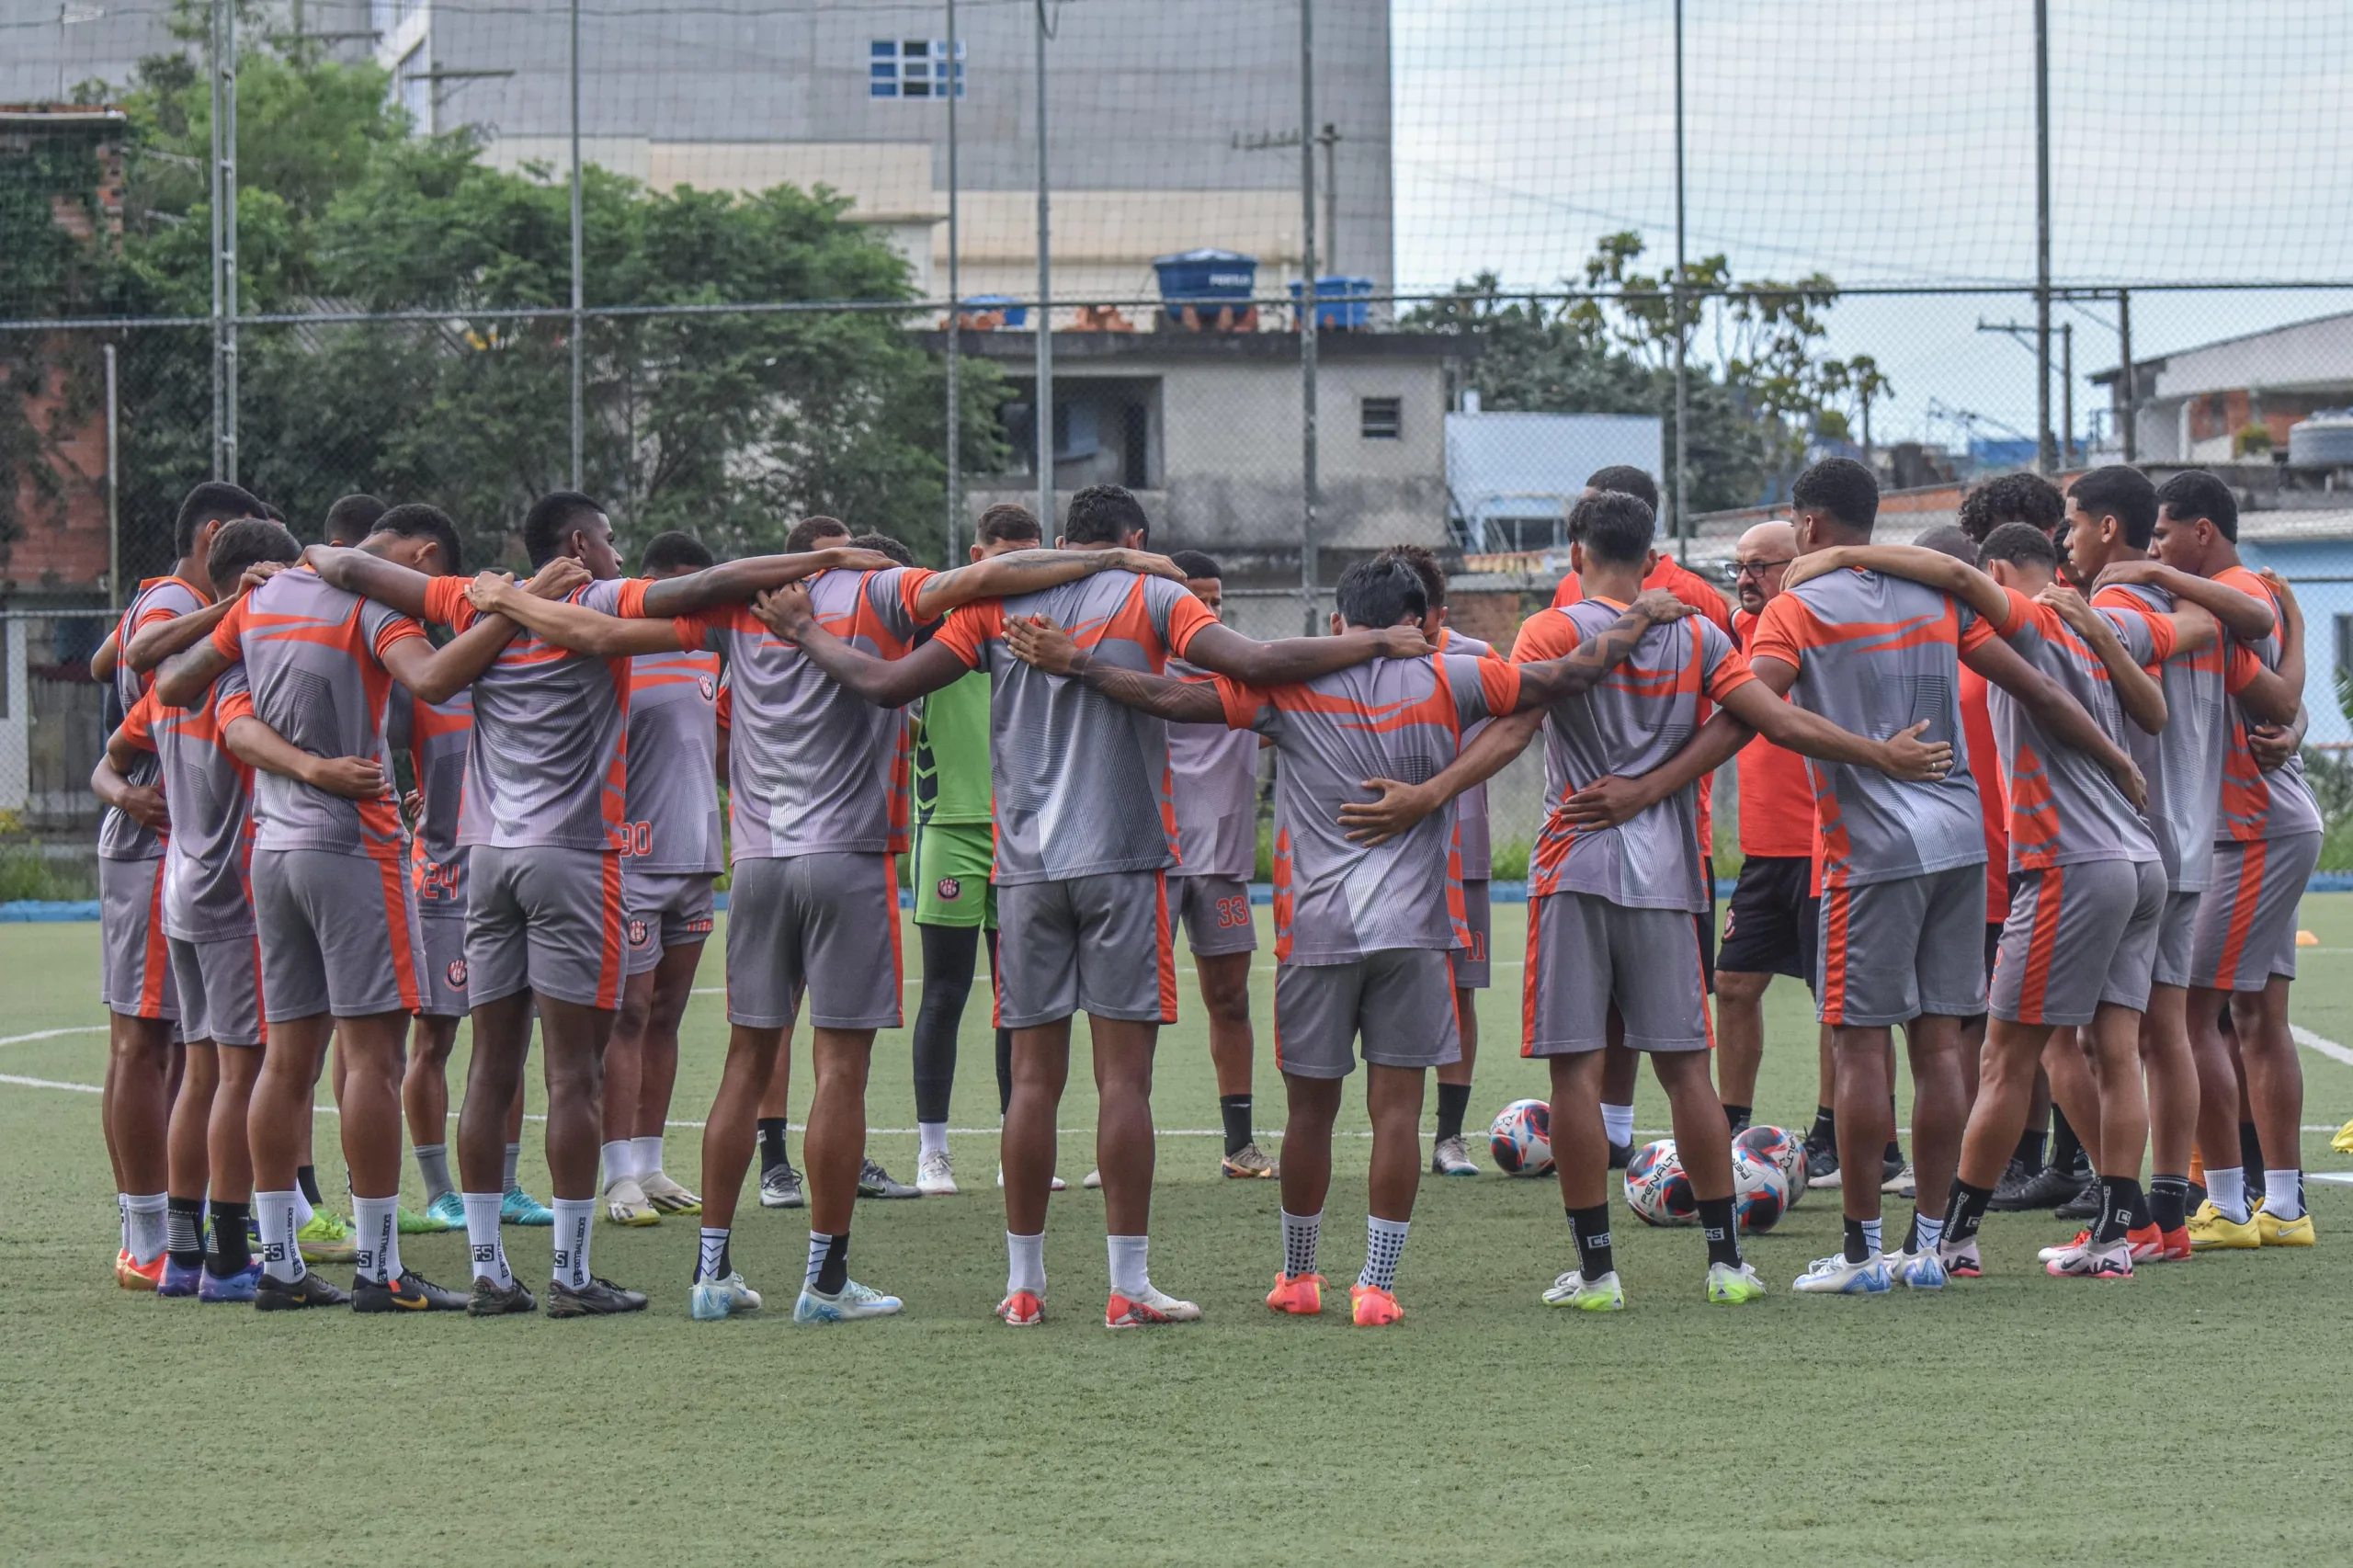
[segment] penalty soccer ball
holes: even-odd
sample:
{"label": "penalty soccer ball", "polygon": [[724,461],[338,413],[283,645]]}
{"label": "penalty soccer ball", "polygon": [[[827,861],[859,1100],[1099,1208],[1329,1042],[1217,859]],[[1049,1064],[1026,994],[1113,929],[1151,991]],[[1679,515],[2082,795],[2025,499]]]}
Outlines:
{"label": "penalty soccer ball", "polygon": [[1807,1187],[1803,1143],[1786,1129],[1767,1125],[1756,1125],[1744,1130],[1733,1141],[1734,1151],[1777,1166],[1782,1175],[1785,1192],[1784,1210],[1795,1209]]}
{"label": "penalty soccer ball", "polygon": [[1629,1207],[1640,1220],[1655,1226],[1686,1225],[1697,1222],[1697,1198],[1672,1139],[1663,1139],[1637,1149],[1627,1166],[1624,1184]]}
{"label": "penalty soccer ball", "polygon": [[1549,1104],[1541,1099],[1525,1098],[1511,1102],[1498,1113],[1490,1128],[1490,1151],[1499,1168],[1511,1176],[1536,1177],[1551,1174],[1555,1166],[1549,1133]]}
{"label": "penalty soccer ball", "polygon": [[1761,1233],[1771,1230],[1788,1210],[1788,1183],[1779,1165],[1768,1159],[1760,1159],[1746,1150],[1734,1148],[1733,1162],[1735,1213],[1739,1230],[1745,1233]]}

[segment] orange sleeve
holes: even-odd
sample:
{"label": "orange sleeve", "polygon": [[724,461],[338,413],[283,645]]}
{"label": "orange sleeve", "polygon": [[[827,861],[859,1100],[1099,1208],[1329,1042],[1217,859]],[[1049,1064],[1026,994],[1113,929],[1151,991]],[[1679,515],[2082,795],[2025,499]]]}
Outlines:
{"label": "orange sleeve", "polygon": [[1815,642],[1813,618],[1797,596],[1786,591],[1777,596],[1757,619],[1745,655],[1748,662],[1766,657],[1776,658],[1796,669],[1802,667],[1802,651]]}
{"label": "orange sleeve", "polygon": [[1271,699],[1260,689],[1219,674],[1212,678],[1224,707],[1226,726],[1233,730],[1250,730],[1256,727],[1258,711]]}
{"label": "orange sleeve", "polygon": [[235,604],[213,629],[210,640],[216,651],[233,661],[242,657],[242,638],[245,626],[250,596],[241,596]]}
{"label": "orange sleeve", "polygon": [[1747,658],[1735,648],[1728,651],[1707,676],[1705,690],[1711,700],[1721,703],[1726,695],[1756,678]]}
{"label": "orange sleeve", "polygon": [[158,705],[152,688],[136,701],[126,713],[120,726],[120,733],[127,741],[141,749],[152,752],[156,750],[153,735],[153,723],[158,715]]}
{"label": "orange sleeve", "polygon": [[1193,640],[1204,627],[1220,624],[1219,619],[1203,605],[1199,598],[1188,593],[1170,605],[1168,635],[1169,652],[1179,657],[1185,657]]}
{"label": "orange sleeve", "polygon": [[380,663],[385,651],[391,646],[412,638],[422,638],[425,634],[418,621],[404,616],[395,616],[387,619],[376,635],[371,650]]}
{"label": "orange sleeve", "polygon": [[1497,658],[1488,657],[1480,659],[1478,666],[1483,699],[1490,714],[1501,716],[1514,712],[1518,705],[1521,687],[1520,673],[1514,663]]}
{"label": "orange sleeve", "polygon": [[427,585],[425,604],[426,619],[462,631],[477,619],[477,613],[465,593],[470,579],[455,575],[445,575],[433,579]]}
{"label": "orange sleeve", "polygon": [[1522,623],[1510,655],[1514,663],[1538,662],[1562,657],[1574,651],[1581,642],[1581,633],[1575,622],[1564,614],[1540,612]]}
{"label": "orange sleeve", "polygon": [[243,688],[231,693],[220,699],[216,709],[216,722],[223,729],[237,719],[243,717],[256,717],[250,688]]}
{"label": "orange sleeve", "polygon": [[1707,579],[1672,560],[1665,562],[1666,584],[1681,602],[1688,604],[1729,634],[1731,628],[1731,615],[1722,597]]}
{"label": "orange sleeve", "polygon": [[614,613],[618,618],[645,619],[643,604],[652,584],[648,579],[637,578],[624,581],[618,592]]}
{"label": "orange sleeve", "polygon": [[928,569],[917,567],[902,569],[898,581],[902,606],[910,619],[920,624],[924,619],[918,605],[918,599],[924,588],[938,574]]}
{"label": "orange sleeve", "polygon": [[952,649],[968,668],[979,669],[983,662],[984,647],[989,641],[1003,637],[1004,626],[1002,600],[984,600],[959,607],[947,616],[934,640]]}
{"label": "orange sleeve", "polygon": [[2227,693],[2235,697],[2264,672],[2265,667],[2259,657],[2246,644],[2233,640],[2225,667],[2225,684]]}
{"label": "orange sleeve", "polygon": [[689,653],[708,652],[710,635],[717,627],[710,612],[699,612],[675,618],[671,621],[673,632],[682,651]]}
{"label": "orange sleeve", "polygon": [[1574,572],[1563,577],[1552,600],[1552,608],[1563,608],[1581,601],[1584,597],[1580,579]]}
{"label": "orange sleeve", "polygon": [[2143,615],[2154,646],[2153,664],[2161,664],[2173,657],[2177,644],[2178,635],[2175,623],[2170,616]]}

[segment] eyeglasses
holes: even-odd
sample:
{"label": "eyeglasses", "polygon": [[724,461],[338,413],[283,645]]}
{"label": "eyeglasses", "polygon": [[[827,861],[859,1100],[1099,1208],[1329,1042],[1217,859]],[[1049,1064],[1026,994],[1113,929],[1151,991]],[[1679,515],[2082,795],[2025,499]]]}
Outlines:
{"label": "eyeglasses", "polygon": [[1795,557],[1737,562],[1730,564],[1729,574],[1734,580],[1745,576],[1761,577],[1772,569],[1788,565]]}

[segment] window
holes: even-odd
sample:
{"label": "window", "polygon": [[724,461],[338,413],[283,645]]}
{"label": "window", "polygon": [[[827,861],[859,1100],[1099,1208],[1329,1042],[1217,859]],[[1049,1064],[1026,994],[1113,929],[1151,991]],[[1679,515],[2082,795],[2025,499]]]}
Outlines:
{"label": "window", "polygon": [[1365,439],[1398,439],[1401,435],[1402,415],[1402,399],[1395,397],[1365,397],[1360,400],[1360,437]]}
{"label": "window", "polygon": [[[926,98],[947,97],[951,75],[947,42],[936,40],[872,40],[870,51],[870,97],[879,98]],[[965,44],[961,39],[956,45],[952,76],[956,97],[965,96],[964,68]]]}

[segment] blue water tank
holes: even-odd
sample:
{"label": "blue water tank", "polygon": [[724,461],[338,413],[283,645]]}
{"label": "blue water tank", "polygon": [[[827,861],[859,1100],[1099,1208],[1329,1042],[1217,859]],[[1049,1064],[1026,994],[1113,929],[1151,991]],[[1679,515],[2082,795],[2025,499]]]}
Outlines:
{"label": "blue water tank", "polygon": [[1221,306],[1246,307],[1254,292],[1257,260],[1254,256],[1212,248],[1201,248],[1154,258],[1161,293],[1171,321],[1181,320],[1181,308],[1187,305],[1213,310]]}
{"label": "blue water tank", "polygon": [[[1328,275],[1316,278],[1317,324],[1319,330],[1329,329],[1355,330],[1368,327],[1370,320],[1370,298],[1375,286],[1371,278],[1346,275]],[[1295,280],[1289,287],[1296,309],[1302,294],[1302,285]]]}
{"label": "blue water tank", "polygon": [[984,294],[967,297],[961,302],[960,311],[964,315],[975,315],[991,312],[1001,312],[1005,328],[1015,329],[1026,327],[1027,306],[1016,302],[1014,296],[1000,294]]}

